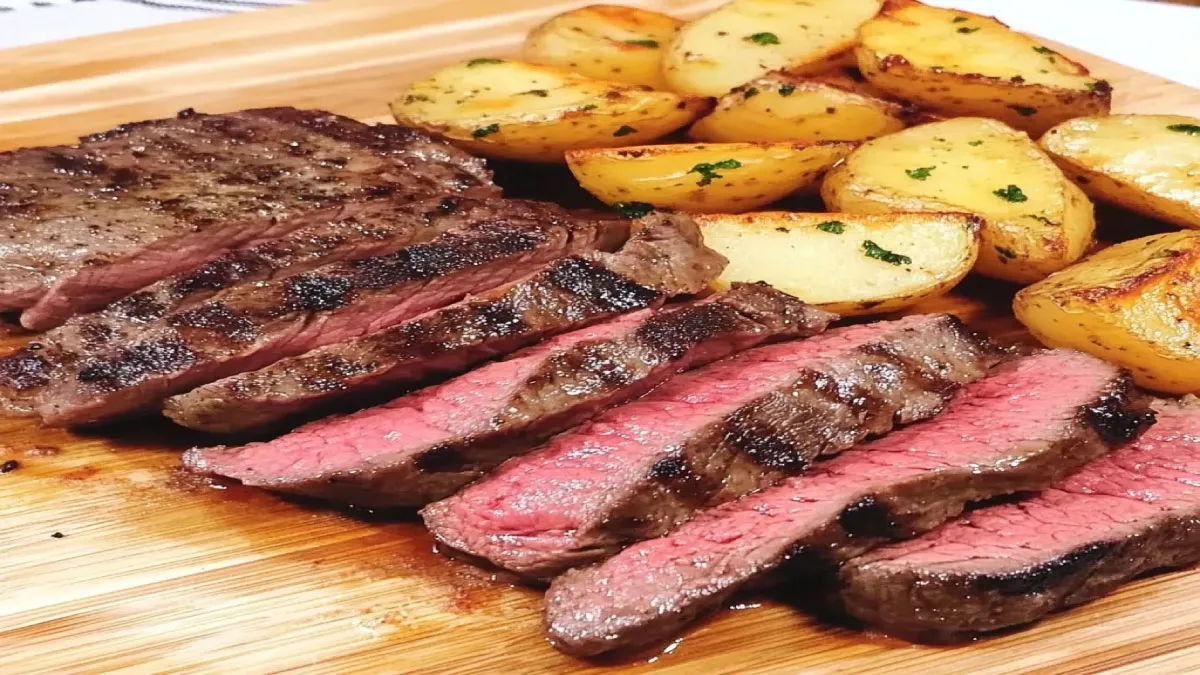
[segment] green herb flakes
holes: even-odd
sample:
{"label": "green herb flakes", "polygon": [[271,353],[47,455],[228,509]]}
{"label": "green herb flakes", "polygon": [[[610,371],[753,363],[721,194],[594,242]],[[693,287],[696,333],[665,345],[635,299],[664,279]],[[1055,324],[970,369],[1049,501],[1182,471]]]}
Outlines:
{"label": "green herb flakes", "polygon": [[980,140],[973,140],[975,141],[970,141],[969,140],[968,145],[972,147],[977,147],[982,145],[984,141]]}
{"label": "green herb flakes", "polygon": [[906,169],[905,172],[910,178],[923,181],[929,177],[932,171],[936,169],[935,165],[927,167],[921,167],[913,169]]}
{"label": "green herb flakes", "polygon": [[840,221],[827,221],[819,223],[815,226],[817,230],[833,234],[843,234],[845,230],[844,224]]}
{"label": "green herb flakes", "polygon": [[612,135],[616,137],[620,137],[634,133],[638,130],[628,125],[621,125]]}
{"label": "green herb flakes", "polygon": [[1167,129],[1171,131],[1196,136],[1200,136],[1200,125],[1184,123],[1168,125]]}
{"label": "green herb flakes", "polygon": [[579,109],[582,111],[588,111],[596,109],[598,106],[595,104],[588,104],[583,106]]}
{"label": "green herb flakes", "polygon": [[653,205],[648,203],[647,202],[622,202],[614,204],[614,208],[625,217],[632,219],[640,218],[646,215],[654,209]]}
{"label": "green herb flakes", "polygon": [[1055,54],[1055,51],[1049,48],[1042,46],[1036,46],[1032,48],[1036,52],[1040,54],[1047,54],[1045,55]]}
{"label": "green herb flakes", "polygon": [[884,249],[871,240],[865,240],[863,243],[864,254],[868,257],[876,259],[886,263],[899,266],[904,265],[912,265],[912,260],[907,256],[898,254]]}
{"label": "green herb flakes", "polygon": [[472,133],[472,137],[477,138],[482,138],[492,134],[497,133],[500,129],[500,124],[495,123],[482,127],[476,128]]}
{"label": "green herb flakes", "polygon": [[978,27],[972,27],[974,28],[966,27],[961,27],[957,29],[957,33],[966,34],[970,34],[976,32],[981,29]]}
{"label": "green herb flakes", "polygon": [[548,90],[542,89],[535,89],[521,92],[517,95],[528,95],[540,97],[548,97]]}
{"label": "green herb flakes", "polygon": [[477,58],[469,61],[465,64],[469,68],[473,68],[482,65],[499,64],[503,63],[503,60],[494,58]]}
{"label": "green herb flakes", "polygon": [[962,16],[956,16],[952,19],[952,23],[960,23],[968,21],[968,17]]}
{"label": "green herb flakes", "polygon": [[1004,188],[992,191],[996,196],[1009,202],[1018,203],[1027,201],[1027,197],[1017,185],[1011,184]]}
{"label": "green herb flakes", "polygon": [[744,38],[744,39],[759,45],[777,45],[781,43],[778,36],[773,33],[767,32],[758,32]]}
{"label": "green herb flakes", "polygon": [[716,171],[721,170],[730,170],[739,168],[743,165],[738,161],[733,159],[726,159],[713,163],[700,163],[691,168],[687,173],[697,173],[701,175],[700,179],[697,183],[698,186],[708,186],[714,179],[721,178],[724,176]]}
{"label": "green herb flakes", "polygon": [[744,99],[748,99],[759,94],[759,89],[755,87],[748,87],[743,93]]}
{"label": "green herb flakes", "polygon": [[778,92],[780,96],[785,97],[790,96],[796,89],[795,85],[790,84],[786,84],[778,88]]}
{"label": "green herb flakes", "polygon": [[623,41],[627,44],[652,48],[658,48],[660,45],[658,41],[650,39],[634,39]]}

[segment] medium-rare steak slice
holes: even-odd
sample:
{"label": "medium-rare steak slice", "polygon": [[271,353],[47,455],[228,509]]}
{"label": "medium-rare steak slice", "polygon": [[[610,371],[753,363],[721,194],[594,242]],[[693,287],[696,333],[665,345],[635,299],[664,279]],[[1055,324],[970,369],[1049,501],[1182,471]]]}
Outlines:
{"label": "medium-rare steak slice", "polygon": [[419,506],[448,496],[512,456],[523,453],[550,436],[582,422],[605,408],[640,395],[681,369],[694,367],[769,340],[810,335],[821,331],[835,317],[763,284],[735,286],[727,291],[690,304],[657,312],[642,310],[560,336],[502,361],[492,363],[449,381],[356,414],[312,423],[271,441],[232,449],[197,449],[184,454],[184,463],[193,469],[235,478],[249,485],[367,507]]}
{"label": "medium-rare steak slice", "polygon": [[74,313],[96,309],[149,283],[188,268],[249,241],[271,238],[318,220],[325,220],[383,195],[399,200],[442,194],[498,195],[483,162],[414,130],[391,125],[371,126],[326,112],[271,108],[214,116],[184,111],[175,118],[129,124],[81,139],[79,145],[21,149],[0,155],[0,310],[30,308],[22,315],[22,324],[35,331],[55,326]]}
{"label": "medium-rare steak slice", "polygon": [[1156,402],[1157,423],[1140,438],[1095,461],[1051,488],[1016,503],[981,508],[917,539],[877,549],[843,566],[840,602],[852,615],[889,632],[922,640],[944,641],[1034,621],[1054,610],[1087,602],[1146,572],[1200,562],[1200,408],[1194,400],[1186,403]]}
{"label": "medium-rare steak slice", "polygon": [[704,512],[666,537],[635,544],[597,567],[567,572],[553,583],[545,599],[549,637],[561,650],[578,656],[647,644],[674,634],[699,615],[720,606],[734,591],[783,567],[820,591],[808,574],[828,571],[838,564],[890,540],[914,536],[958,515],[966,503],[1015,492],[1045,487],[1138,434],[1154,418],[1124,371],[1082,353],[1059,350],[1039,353],[1000,366],[983,380],[963,387],[942,415],[883,437],[815,466],[807,475],[787,478],[777,486]]}
{"label": "medium-rare steak slice", "polygon": [[480,482],[423,510],[426,524],[440,544],[530,577],[551,577],[565,569],[603,559],[633,541],[666,534],[697,510],[770,485],[788,473],[802,471],[819,455],[842,451],[866,436],[936,414],[958,385],[981,377],[999,354],[950,315],[921,315],[894,321],[840,328],[803,341],[761,347],[673,379],[640,400],[618,407],[526,456],[511,461]]}
{"label": "medium-rare steak slice", "polygon": [[624,236],[623,221],[551,220],[542,222],[500,218],[486,220],[467,229],[442,234],[430,242],[409,246],[387,255],[336,263],[274,281],[248,283],[231,288],[203,302],[167,315],[122,342],[70,364],[41,392],[36,411],[50,425],[78,425],[152,409],[169,395],[324,345],[374,333],[425,311],[522,276],[524,269],[570,253],[612,246]]}
{"label": "medium-rare steak slice", "polygon": [[546,335],[616,313],[647,307],[661,300],[660,296],[695,293],[705,288],[724,266],[726,260],[703,245],[698,228],[685,216],[654,215],[639,222],[635,234],[618,255],[592,254],[562,260],[507,288],[501,288],[364,338],[322,348],[295,358],[283,360],[267,368],[218,381],[168,401],[165,412],[175,421],[192,428],[225,432],[256,428],[330,403],[417,382],[433,374],[457,373],[488,358],[526,346]]}
{"label": "medium-rare steak slice", "polygon": [[51,381],[58,365],[97,351],[128,338],[145,325],[175,311],[181,310],[241,283],[273,279],[301,272],[332,262],[357,259],[389,253],[407,245],[426,241],[444,232],[494,218],[512,218],[535,221],[566,219],[567,214],[554,205],[517,200],[478,200],[451,196],[406,203],[380,198],[331,220],[317,222],[280,237],[251,247],[235,249],[195,269],[160,280],[93,313],[78,315],[0,360],[0,403],[11,412],[31,412],[38,393]]}

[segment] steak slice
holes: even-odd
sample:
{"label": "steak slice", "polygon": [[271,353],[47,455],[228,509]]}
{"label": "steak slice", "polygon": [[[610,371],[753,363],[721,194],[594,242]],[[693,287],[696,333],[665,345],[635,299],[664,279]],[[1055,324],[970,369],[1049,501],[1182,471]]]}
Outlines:
{"label": "steak slice", "polygon": [[851,614],[889,632],[921,640],[946,641],[1034,621],[1054,610],[1091,601],[1143,573],[1200,562],[1200,407],[1193,402],[1156,402],[1157,423],[1140,438],[1095,461],[1049,489],[1015,503],[982,508],[917,539],[884,547],[853,560],[842,568],[840,601]]}
{"label": "steak slice", "polygon": [[59,324],[72,314],[97,309],[145,285],[250,241],[272,238],[319,220],[326,220],[357,203],[388,195],[397,200],[451,193],[498,195],[483,162],[414,130],[391,125],[371,126],[326,112],[273,108],[210,116],[185,110],[177,118],[129,124],[81,139],[80,145],[22,149],[0,155],[0,310],[28,308],[20,320],[25,327],[39,331]]}
{"label": "steak slice", "polygon": [[661,300],[660,296],[693,293],[703,290],[724,266],[725,259],[704,246],[696,224],[684,216],[655,215],[638,222],[636,233],[618,255],[594,254],[565,259],[516,284],[487,293],[375,334],[281,361],[265,369],[224,379],[168,401],[166,414],[183,425],[204,430],[226,432],[261,427],[331,403],[417,382],[431,375],[460,372],[481,361],[526,346],[551,333],[606,316],[649,306]]}
{"label": "steak slice", "polygon": [[770,485],[789,473],[803,471],[817,456],[842,451],[868,435],[936,414],[958,385],[981,377],[999,356],[988,343],[973,336],[951,315],[920,315],[895,321],[846,327],[803,341],[761,347],[671,380],[642,399],[611,410],[581,428],[555,438],[543,448],[511,462],[455,496],[427,507],[422,515],[439,544],[533,578],[551,577],[566,569],[606,558],[633,541],[664,535],[700,509]]}
{"label": "steak slice", "polygon": [[196,450],[185,453],[184,464],[193,469],[235,478],[249,485],[366,507],[419,506],[448,496],[509,458],[527,451],[550,436],[582,422],[603,409],[646,392],[681,369],[694,367],[768,340],[812,334],[822,331],[833,316],[762,284],[738,286],[704,300],[655,313],[647,308],[593,327],[577,330],[439,385],[348,416],[315,422],[277,439],[240,448]]}
{"label": "steak slice", "polygon": [[623,221],[591,221],[490,219],[466,229],[446,233],[427,243],[416,244],[387,255],[331,264],[278,280],[243,284],[227,290],[206,301],[172,313],[147,326],[131,338],[93,355],[89,354],[66,367],[41,393],[36,410],[50,425],[82,425],[155,408],[167,396],[231,374],[260,367],[319,346],[376,332],[427,310],[519,277],[522,269],[570,253],[612,245],[624,232]]}
{"label": "steak slice", "polygon": [[53,379],[57,366],[130,338],[146,324],[207,299],[221,291],[245,282],[275,279],[311,269],[332,262],[358,259],[388,253],[408,245],[425,241],[447,231],[500,217],[542,222],[568,216],[554,205],[517,200],[477,200],[451,196],[403,203],[383,198],[344,210],[333,220],[318,222],[261,244],[231,251],[195,269],[160,280],[96,312],[76,316],[8,356],[0,358],[0,403],[11,412],[31,413],[38,393]]}
{"label": "steak slice", "polygon": [[1122,370],[1082,353],[1061,350],[1038,353],[1001,366],[984,380],[965,386],[940,416],[878,439],[818,465],[806,475],[788,478],[776,486],[705,512],[664,538],[638,543],[597,567],[567,572],[553,583],[545,599],[549,638],[561,650],[574,655],[588,655],[650,643],[674,634],[699,615],[720,606],[733,592],[772,573],[785,564],[809,587],[821,586],[806,574],[825,571],[888,540],[914,536],[958,515],[966,503],[1009,493],[1045,487],[1138,434],[1154,418]]}

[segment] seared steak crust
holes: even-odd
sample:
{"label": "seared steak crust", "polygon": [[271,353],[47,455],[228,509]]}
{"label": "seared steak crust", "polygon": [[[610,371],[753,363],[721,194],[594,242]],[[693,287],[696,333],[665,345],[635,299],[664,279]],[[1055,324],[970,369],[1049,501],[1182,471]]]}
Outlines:
{"label": "seared steak crust", "polygon": [[373,335],[330,346],[247,373],[218,381],[170,401],[165,413],[185,426],[214,431],[244,430],[264,425],[366,391],[412,383],[435,373],[458,372],[495,355],[516,349],[579,322],[646,307],[669,295],[700,292],[720,271],[725,260],[702,244],[697,226],[684,216],[655,215],[641,221],[635,234],[618,254],[589,254],[559,261],[523,281],[465,301]]}
{"label": "seared steak crust", "polygon": [[271,441],[233,449],[197,449],[184,454],[184,464],[194,469],[236,478],[249,485],[367,507],[418,506],[450,495],[507,459],[609,407],[644,393],[680,369],[696,366],[768,340],[812,334],[823,330],[833,316],[765,285],[738,285],[725,292],[691,304],[658,312],[639,311],[594,328],[585,328],[431,388],[349,416],[317,421]]}
{"label": "seared steak crust", "polygon": [[696,617],[721,605],[736,589],[786,569],[792,583],[820,588],[820,579],[843,562],[881,544],[922,533],[959,514],[967,502],[1048,486],[1136,435],[1154,419],[1143,397],[1135,391],[1127,374],[1088,355],[1056,349],[1003,365],[985,379],[965,387],[941,416],[884,437],[820,464],[807,474],[786,479],[778,485],[703,513],[666,537],[636,544],[599,566],[568,572],[554,581],[546,597],[549,638],[562,650],[580,656],[647,644],[674,634]]}

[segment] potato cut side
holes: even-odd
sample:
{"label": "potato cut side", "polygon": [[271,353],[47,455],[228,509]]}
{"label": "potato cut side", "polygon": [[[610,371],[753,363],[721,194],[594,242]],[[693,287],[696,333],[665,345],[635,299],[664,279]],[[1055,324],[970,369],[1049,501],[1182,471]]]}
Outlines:
{"label": "potato cut side", "polygon": [[671,90],[686,94],[716,96],[770,71],[785,69],[808,71],[833,67],[844,60],[843,52],[856,44],[858,27],[879,12],[882,0],[735,0],[682,27],[668,49],[664,59],[665,76]]}
{"label": "potato cut side", "polygon": [[781,141],[864,140],[888,134],[903,128],[915,117],[915,110],[895,102],[872,97],[816,80],[797,77],[782,73],[773,73],[736,88],[720,98],[713,112],[697,121],[688,132],[696,140],[721,142],[752,141]]}
{"label": "potato cut side", "polygon": [[974,271],[988,276],[1021,283],[1031,283],[1076,261],[1086,253],[1093,240],[1094,220],[1092,203],[1026,135],[995,120],[980,118],[959,118],[913,127],[863,144],[825,177],[820,194],[830,210],[869,213],[896,211],[970,211],[983,217],[982,248]]}
{"label": "potato cut side", "polygon": [[1110,247],[1019,292],[1014,299],[1014,314],[1043,344],[1080,349],[1130,369],[1138,385],[1159,391],[1179,394],[1200,392],[1200,283],[1200,232],[1182,231],[1136,239]]}
{"label": "potato cut side", "polygon": [[598,79],[650,86],[656,89],[667,89],[662,67],[663,55],[682,22],[664,14],[632,7],[598,4],[575,9],[555,16],[533,29],[527,36],[522,49],[522,57],[530,62],[553,66]]}
{"label": "potato cut side", "polygon": [[741,212],[771,203],[814,184],[826,171],[856,146],[850,142],[823,142],[819,143],[734,143],[657,145],[612,149],[571,150],[566,156],[568,166],[582,187],[609,205],[636,202],[656,207],[692,212]]}
{"label": "potato cut side", "polygon": [[1116,115],[1109,117],[1092,117],[1069,120],[1053,128],[1042,137],[1040,144],[1081,187],[1088,195],[1182,227],[1200,228],[1200,119],[1173,115]]}
{"label": "potato cut side", "polygon": [[442,69],[430,77],[410,85],[390,106],[397,122],[435,133],[470,151],[490,157],[546,162],[562,161],[564,152],[574,148],[613,147],[648,142],[687,125],[710,107],[708,99],[682,97],[672,93],[647,90],[642,86],[599,80],[545,66],[512,60],[480,58]]}
{"label": "potato cut side", "polygon": [[696,215],[707,244],[728,258],[729,263],[715,285],[726,288],[730,283],[764,281],[799,298],[845,316],[891,312],[949,291],[971,270],[979,250],[979,217],[962,213],[905,213],[877,214],[762,212],[738,215]]}
{"label": "potato cut side", "polygon": [[879,16],[864,24],[860,33],[861,43],[856,50],[859,69],[870,82],[894,95],[937,112],[955,116],[988,116],[1036,135],[1071,117],[1108,113],[1111,102],[1111,89],[1107,82],[1089,76],[1085,67],[990,17],[924,5],[914,0],[888,0]]}

